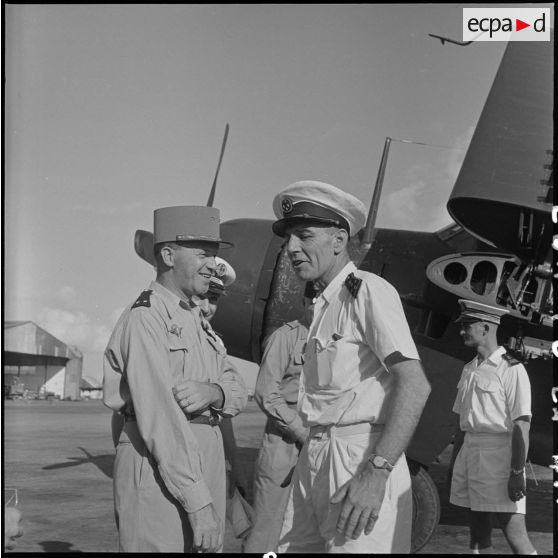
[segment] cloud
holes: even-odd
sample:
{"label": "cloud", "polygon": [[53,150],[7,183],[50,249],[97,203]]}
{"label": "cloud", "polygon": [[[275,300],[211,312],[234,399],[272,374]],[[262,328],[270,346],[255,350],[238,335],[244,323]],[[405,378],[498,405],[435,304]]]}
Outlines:
{"label": "cloud", "polygon": [[65,343],[76,347],[83,352],[102,352],[105,348],[112,331],[106,326],[102,324],[95,324],[91,320],[83,311],[73,311],[60,308],[44,307],[37,317],[38,324],[50,333]]}
{"label": "cloud", "polygon": [[470,126],[465,132],[456,138],[451,149],[434,152],[430,152],[423,162],[411,165],[400,179],[401,187],[383,195],[378,218],[379,226],[386,226],[403,229],[433,232],[451,223],[452,219],[446,209],[446,205],[462,165],[469,144],[475,129],[474,125]]}
{"label": "cloud", "polygon": [[69,286],[63,286],[55,295],[55,300],[66,308],[72,308],[76,306],[78,300],[77,292],[73,287]]}

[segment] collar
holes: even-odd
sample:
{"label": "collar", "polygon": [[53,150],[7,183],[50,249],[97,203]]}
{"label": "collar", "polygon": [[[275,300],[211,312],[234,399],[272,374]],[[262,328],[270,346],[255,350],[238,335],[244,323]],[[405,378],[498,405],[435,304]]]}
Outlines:
{"label": "collar", "polygon": [[342,269],[326,287],[318,298],[323,297],[325,301],[329,303],[335,293],[342,287],[347,276],[352,272],[357,271],[357,268],[353,261],[349,261]]}
{"label": "collar", "polygon": [[494,366],[498,366],[501,363],[503,355],[506,354],[506,350],[503,346],[498,347],[498,348],[479,364],[478,359],[479,355],[477,354],[473,360],[477,368],[485,363],[489,363]]}
{"label": "collar", "polygon": [[191,310],[193,307],[192,303],[179,297],[179,296],[172,292],[154,279],[151,283],[149,288],[160,298],[167,312],[169,318],[172,319],[176,313],[182,309]]}

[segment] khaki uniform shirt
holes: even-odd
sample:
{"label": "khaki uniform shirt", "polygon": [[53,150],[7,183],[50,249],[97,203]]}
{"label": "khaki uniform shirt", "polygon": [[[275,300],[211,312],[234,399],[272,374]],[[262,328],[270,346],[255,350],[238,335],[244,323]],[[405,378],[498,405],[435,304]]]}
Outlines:
{"label": "khaki uniform shirt", "polygon": [[513,421],[522,416],[531,416],[531,397],[530,382],[525,367],[518,361],[506,354],[505,347],[500,347],[485,360],[479,364],[477,356],[470,362],[465,365],[458,386],[458,393],[452,410],[460,416],[460,429],[465,432],[484,433],[500,433],[513,432]]}
{"label": "khaki uniform shirt", "polygon": [[226,416],[234,416],[246,406],[247,391],[242,379],[228,359],[224,347],[194,304],[189,304],[154,280],[150,285],[150,294],[145,291],[131,307],[125,310],[116,325],[105,352],[103,388],[105,404],[114,411],[121,413],[135,413],[140,434],[148,450],[153,456],[166,487],[187,512],[197,511],[213,501],[200,469],[199,448],[186,416],[175,400],[172,391],[173,386],[187,379],[217,383],[224,393],[224,404],[219,413]]}
{"label": "khaki uniform shirt", "polygon": [[266,344],[255,388],[255,398],[262,410],[274,421],[274,425],[282,432],[289,434],[294,440],[304,439],[306,431],[301,418],[296,409],[299,387],[299,379],[303,362],[303,355],[308,331],[307,327],[298,321],[292,321],[275,330],[270,336]]}
{"label": "khaki uniform shirt", "polygon": [[[394,379],[383,362],[393,352],[400,352],[406,359],[420,359],[410,332],[398,293],[392,285],[375,274],[359,270],[350,261],[315,300],[313,320],[310,326],[304,358],[298,406],[306,425],[343,425],[366,421],[378,424],[385,424],[386,411]],[[355,298],[344,284],[350,272],[362,282]]]}

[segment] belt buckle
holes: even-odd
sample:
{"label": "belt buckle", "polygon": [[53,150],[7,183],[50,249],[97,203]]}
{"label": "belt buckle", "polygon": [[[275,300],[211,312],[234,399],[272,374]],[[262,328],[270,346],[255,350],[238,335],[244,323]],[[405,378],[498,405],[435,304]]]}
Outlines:
{"label": "belt buckle", "polygon": [[219,423],[219,417],[220,416],[211,414],[208,418],[208,424],[213,427],[218,425]]}

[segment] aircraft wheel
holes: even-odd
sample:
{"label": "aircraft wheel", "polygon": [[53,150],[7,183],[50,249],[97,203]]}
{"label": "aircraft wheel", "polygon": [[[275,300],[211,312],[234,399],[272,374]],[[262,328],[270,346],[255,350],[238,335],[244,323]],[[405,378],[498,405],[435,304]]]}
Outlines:
{"label": "aircraft wheel", "polygon": [[424,468],[418,467],[415,471],[411,470],[411,478],[413,502],[413,517],[411,547],[411,552],[415,553],[425,546],[432,536],[439,522],[441,506],[437,489],[433,480]]}

